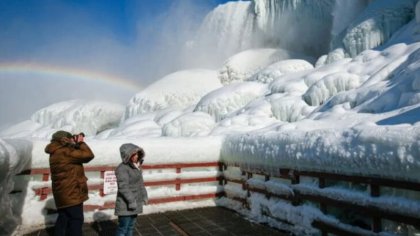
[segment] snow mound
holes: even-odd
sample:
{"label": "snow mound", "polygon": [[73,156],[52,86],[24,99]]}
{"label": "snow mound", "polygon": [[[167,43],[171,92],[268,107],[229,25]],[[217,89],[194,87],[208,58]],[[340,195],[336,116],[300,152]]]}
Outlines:
{"label": "snow mound", "polygon": [[326,76],[312,85],[303,96],[304,100],[311,106],[318,106],[324,103],[328,99],[333,96],[342,91],[347,91],[351,89],[356,88],[360,86],[360,79],[357,75],[344,72],[337,72],[339,73],[334,73]]}
{"label": "snow mound", "polygon": [[16,181],[15,175],[28,168],[30,168],[31,162],[31,156],[32,144],[30,141],[15,139],[0,139],[0,203],[0,212],[2,212],[2,216],[0,222],[0,235],[11,235],[15,229],[22,221],[23,199],[25,196],[24,192],[16,194],[10,194],[14,190],[24,190],[26,186],[22,186],[25,181]]}
{"label": "snow mound", "polygon": [[124,119],[126,119],[141,114],[152,112],[169,108],[178,109],[182,109],[195,104],[200,100],[200,98],[209,92],[222,86],[217,78],[216,72],[212,70],[197,69],[195,70],[187,70],[175,72],[164,77],[146,88],[131,98],[126,108]]}
{"label": "snow mound", "polygon": [[420,49],[419,49],[409,55],[406,61],[397,68],[391,73],[387,82],[387,86],[381,90],[377,90],[377,96],[372,98],[359,107],[360,111],[378,113],[385,112],[393,110],[418,104],[420,104]]}
{"label": "snow mound", "polygon": [[267,93],[267,85],[256,82],[244,82],[240,83],[236,83],[223,87],[208,94],[201,99],[197,105],[194,111],[200,111],[205,112],[209,114],[214,117],[218,121],[223,120],[227,115],[236,111],[244,106],[253,100]]}
{"label": "snow mound", "polygon": [[159,112],[157,112],[153,120],[162,127],[166,124],[170,122],[176,118],[182,115],[185,111],[176,109],[166,109]]}
{"label": "snow mound", "polygon": [[150,118],[146,119],[143,117],[139,118],[137,117],[133,117],[125,121],[116,128],[107,130],[103,132],[96,136],[97,139],[125,138],[131,138],[152,137],[160,137],[162,133],[162,130],[160,126]]}
{"label": "snow mound", "polygon": [[[341,65],[341,71],[346,71],[349,73],[358,75],[360,79],[360,86],[350,91],[343,91],[332,97],[320,107],[320,111],[325,111],[337,105],[346,103],[350,104],[352,108],[357,108],[358,111],[373,113],[379,113],[396,109],[414,104],[418,100],[415,87],[417,74],[417,61],[419,57],[419,47],[420,43],[414,43],[409,45],[403,44],[396,44],[382,51],[377,51],[367,50],[362,53],[349,62]],[[317,80],[312,73],[311,81],[315,84]],[[334,63],[320,68],[329,68],[334,67]],[[328,75],[328,69],[322,73]],[[407,89],[405,92],[400,89]]]}
{"label": "snow mound", "polygon": [[317,68],[323,65],[329,64],[334,62],[339,61],[345,58],[346,58],[346,54],[343,48],[338,48],[330,52],[326,55],[321,56],[317,61],[315,64],[316,69]]}
{"label": "snow mound", "polygon": [[[420,134],[418,125],[401,132],[401,126],[378,126],[372,123],[365,123],[348,129],[315,129],[311,131],[300,130],[298,126],[291,132],[277,132],[264,130],[259,132],[255,132],[251,135],[247,134],[235,134],[227,136],[221,152],[222,160],[226,163],[242,163],[243,168],[263,169],[277,173],[278,168],[288,168],[300,170],[310,170],[317,171],[326,169],[330,172],[345,174],[351,174],[371,176],[380,176],[399,179],[413,180],[414,181],[420,177],[420,163],[417,158],[420,153],[420,143],[418,142]],[[335,125],[330,121],[329,126]]]}
{"label": "snow mound", "polygon": [[218,122],[216,126],[213,130],[211,134],[214,135],[226,135],[232,133],[239,133],[248,132],[266,127],[274,123],[279,122],[273,116],[271,109],[271,104],[263,97],[250,102],[241,109],[228,115],[226,118]]}
{"label": "snow mound", "polygon": [[239,53],[229,58],[219,72],[219,78],[222,84],[226,85],[235,82],[241,82],[249,78],[258,72],[262,69],[272,64],[283,60],[296,58],[305,59],[304,56],[294,52],[281,49],[263,48],[265,49],[257,49],[247,50]]}
{"label": "snow mound", "polygon": [[270,99],[272,110],[273,115],[279,120],[286,122],[295,122],[304,118],[314,109],[310,107],[302,100],[301,96],[275,96]]}
{"label": "snow mound", "polygon": [[284,75],[278,78],[269,85],[269,88],[272,94],[277,93],[287,93],[295,95],[301,95],[307,91],[308,87],[303,78],[309,74],[310,72],[306,71],[302,71],[296,73]]}
{"label": "snow mound", "polygon": [[25,137],[50,138],[52,133],[58,130],[65,130],[72,133],[76,133],[83,132],[89,136],[95,135],[100,132],[107,129],[118,126],[124,111],[124,106],[115,103],[96,101],[72,100],[53,104],[38,111],[31,116],[31,120],[23,122],[8,129],[3,131],[2,135],[15,138],[20,137]]}
{"label": "snow mound", "polygon": [[309,70],[314,68],[310,63],[304,60],[293,59],[291,60],[286,60],[275,63],[271,65],[270,65],[253,76],[248,80],[253,81],[257,81],[263,83],[270,83],[280,76],[287,74],[301,71],[305,70]]}
{"label": "snow mound", "polygon": [[163,136],[168,136],[177,137],[182,136],[186,137],[199,136],[207,136],[215,125],[215,122],[213,117],[206,113],[200,112],[193,112],[191,113],[184,114],[174,119],[170,122],[164,125],[162,129],[163,133]]}

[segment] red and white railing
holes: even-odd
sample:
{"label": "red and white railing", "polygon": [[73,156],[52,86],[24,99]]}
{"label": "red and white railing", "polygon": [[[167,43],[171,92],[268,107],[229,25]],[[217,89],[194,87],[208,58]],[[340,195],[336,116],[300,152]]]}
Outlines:
{"label": "red and white railing", "polygon": [[[405,181],[375,177],[348,175],[334,173],[310,171],[303,171],[291,169],[280,169],[275,173],[262,170],[257,171],[242,168],[238,165],[226,165],[220,162],[205,162],[203,163],[187,163],[143,165],[143,170],[164,170],[173,169],[178,175],[174,178],[152,181],[145,181],[145,186],[154,187],[173,185],[176,191],[182,190],[182,184],[201,183],[212,183],[217,182],[221,187],[221,191],[215,191],[211,193],[189,195],[169,196],[149,199],[149,204],[158,204],[171,202],[208,199],[212,199],[224,196],[241,203],[244,209],[250,208],[252,194],[262,194],[269,198],[275,198],[284,200],[294,206],[299,206],[309,202],[315,203],[326,216],[331,208],[337,208],[344,211],[350,209],[371,218],[371,224],[369,229],[364,229],[370,234],[375,234],[383,230],[383,220],[410,225],[420,229],[420,214],[414,215],[378,206],[379,197],[383,195],[383,189],[410,190],[420,195],[420,181]],[[366,204],[366,202],[354,202],[353,200],[336,198],[325,193],[326,188],[332,186],[336,181],[352,184],[361,184],[368,186],[369,198],[374,204]],[[260,176],[263,181],[268,181],[279,178],[286,181],[292,192],[280,194],[269,188],[262,188],[250,185],[247,181],[256,176]],[[358,235],[348,228],[331,224],[320,219],[315,219],[312,223],[313,227],[317,228],[325,235],[332,233],[340,235]],[[210,168],[218,168],[219,174],[215,177],[180,178],[182,170],[189,168]],[[48,168],[26,170],[19,175],[41,175],[42,182],[48,182],[50,173]],[[302,178],[312,178],[317,180],[316,191],[310,192],[301,191],[300,185]],[[50,184],[32,188],[41,201],[45,200],[51,192]],[[227,189],[222,187],[229,182],[242,185],[242,196],[228,195]],[[105,171],[113,171],[115,166],[96,166],[94,167],[85,167],[85,172],[97,172],[103,180]],[[114,201],[108,201],[101,205],[85,205],[86,211],[109,209],[114,208]],[[88,183],[89,192],[98,191],[100,196],[104,196],[103,183],[92,184]],[[232,168],[240,168],[240,176],[235,178],[230,177],[226,172],[227,167]],[[415,199],[414,201],[420,204],[420,199]]]}
{"label": "red and white railing", "polygon": [[[369,192],[371,202],[374,203],[381,196],[386,196],[381,192],[385,189],[407,190],[415,192],[420,196],[420,181],[404,181],[384,178],[341,174],[324,172],[310,171],[302,171],[291,169],[284,169],[280,168],[277,173],[268,172],[263,170],[254,170],[242,168],[238,165],[230,165],[221,167],[224,172],[227,167],[240,168],[241,176],[237,178],[228,177],[225,173],[223,184],[231,183],[240,184],[245,193],[241,196],[231,196],[230,199],[240,202],[244,208],[250,209],[250,198],[253,193],[263,194],[267,199],[274,198],[285,200],[295,207],[306,203],[304,202],[311,202],[318,206],[321,211],[327,216],[330,208],[336,208],[345,211],[350,210],[355,211],[359,214],[370,217],[371,221],[370,228],[365,230],[370,234],[375,235],[383,230],[383,221],[386,220],[413,226],[420,230],[420,212],[416,215],[401,212],[379,206],[381,204],[366,204],[363,200],[356,202],[352,200],[344,199],[326,194],[322,194],[325,188],[329,187],[333,187],[334,183],[341,182],[352,184],[362,184],[366,186]],[[288,181],[288,185],[292,191],[288,193],[279,194],[268,188],[263,188],[250,185],[247,181],[254,176],[260,176],[265,182],[275,178]],[[319,229],[323,235],[327,235],[331,233],[339,235],[360,235],[348,228],[331,224],[320,219],[316,219],[312,222],[312,226]],[[310,192],[301,191],[299,187],[302,178],[312,178],[317,180],[318,184],[316,191]],[[420,198],[414,200],[420,205]],[[225,195],[229,195],[226,190],[225,188]],[[281,220],[284,223],[292,223]]]}
{"label": "red and white railing", "polygon": [[[202,183],[221,182],[223,178],[221,175],[214,177],[205,177],[183,178],[176,177],[172,179],[166,179],[154,181],[145,181],[145,186],[163,186],[174,185],[176,191],[180,191],[183,184]],[[181,174],[182,169],[191,168],[200,168],[219,167],[220,170],[222,164],[218,162],[204,162],[202,163],[183,163],[165,164],[145,165],[141,166],[143,170],[153,170],[174,169],[176,174]],[[171,202],[204,199],[212,199],[223,195],[223,192],[216,192],[212,193],[198,194],[191,195],[171,196],[149,199],[149,204],[158,204]],[[95,166],[91,167],[85,167],[84,169],[86,173],[91,172],[98,172],[103,182],[92,184],[88,182],[88,186],[89,192],[98,191],[101,197],[105,196],[104,191],[103,179],[106,171],[114,171],[116,167],[114,166]],[[18,175],[28,175],[32,176],[41,175],[42,182],[48,182],[50,179],[50,172],[49,168],[36,168],[24,171]],[[39,187],[33,187],[35,194],[39,196],[39,200],[44,201],[48,196],[53,193],[50,185],[48,186],[43,185]],[[110,209],[114,208],[114,201],[109,201],[102,205],[91,205],[85,204],[84,207],[86,211]],[[49,212],[55,212],[50,210]]]}

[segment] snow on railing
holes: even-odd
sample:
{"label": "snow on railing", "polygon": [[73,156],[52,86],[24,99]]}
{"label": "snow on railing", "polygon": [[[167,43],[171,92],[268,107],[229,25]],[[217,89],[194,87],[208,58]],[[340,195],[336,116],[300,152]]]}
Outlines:
{"label": "snow on railing", "polygon": [[[181,192],[183,184],[201,183],[212,184],[218,182],[217,191],[201,193],[197,191],[193,194],[176,194],[171,196],[163,194],[163,197],[150,197],[149,204],[158,204],[171,202],[208,199],[224,197],[240,204],[243,210],[250,210],[256,202],[252,199],[257,195],[266,199],[265,205],[274,199],[277,204],[279,200],[286,202],[281,207],[289,209],[278,208],[271,206],[261,208],[260,212],[264,216],[287,225],[299,225],[303,222],[290,220],[286,214],[290,214],[290,210],[295,211],[305,210],[308,202],[313,204],[319,213],[309,217],[309,227],[318,229],[325,235],[332,233],[340,235],[373,235],[384,230],[384,220],[413,226],[420,230],[420,199],[420,182],[405,181],[375,177],[342,175],[343,174],[309,171],[301,171],[290,169],[279,169],[275,175],[270,172],[242,168],[238,165],[226,165],[220,162],[207,162],[205,163],[186,163],[147,165],[142,166],[145,179],[145,185],[150,188],[156,187],[161,188],[170,185],[175,187],[176,192]],[[48,168],[26,170],[19,175],[34,175],[41,176],[42,184],[38,184],[31,187],[43,202],[51,192],[49,170]],[[370,218],[370,225],[362,225],[340,221],[333,217],[330,209],[349,210]],[[102,181],[91,183],[87,182],[90,193],[94,191],[104,198],[104,190],[103,181],[105,171],[115,170],[114,166],[89,166],[84,168],[86,173],[98,173]],[[414,200],[408,200],[400,197],[386,196],[385,192],[390,189],[399,190],[409,190],[415,193]],[[87,204],[83,207],[88,211],[110,209],[114,208],[114,201],[107,200],[101,205]],[[147,178],[147,171],[161,171],[170,169],[174,171],[169,178]],[[197,168],[216,168],[217,174],[210,176],[202,171],[197,171],[192,175],[186,174],[188,168],[192,169]],[[348,185],[359,185],[364,186],[366,191],[359,191],[352,189],[343,190],[334,186],[338,183],[344,183]],[[231,168],[236,168],[236,173],[232,174]],[[311,179],[312,184],[306,184],[307,179]],[[55,210],[47,209],[48,213],[54,213]],[[301,211],[298,215],[305,215]]]}
{"label": "snow on railing", "polygon": [[[309,202],[318,206],[319,215],[311,218],[311,226],[320,230],[323,236],[329,233],[340,235],[373,235],[384,230],[383,224],[384,220],[410,225],[420,230],[420,189],[420,182],[404,181],[373,177],[341,175],[342,174],[308,171],[301,171],[290,169],[280,169],[276,175],[271,175],[263,170],[254,170],[241,168],[240,165],[223,165],[224,182],[224,193],[227,197],[240,203],[243,209],[251,210],[256,201],[251,199],[254,194],[258,194],[266,199],[265,203],[259,199],[260,206],[254,206],[255,209],[260,209],[261,214],[287,225],[296,225],[302,222],[288,222],[288,216],[275,217],[276,209],[272,206],[265,213],[262,206],[274,198],[288,202],[291,209],[304,209],[299,207]],[[334,211],[328,209],[338,209],[343,212],[350,210],[370,218],[371,226],[345,223],[327,216]],[[389,189],[400,190],[409,190],[415,192],[415,196],[413,200],[381,194],[381,189],[389,191]],[[338,183],[344,183],[348,185],[364,185],[369,192],[361,195],[359,191],[334,187]],[[312,184],[301,183],[302,178],[311,179]],[[227,168],[236,169],[236,175],[228,172]],[[236,188],[228,185],[238,185],[242,187]],[[291,211],[284,210],[286,216]]]}
{"label": "snow on railing", "polygon": [[[180,176],[182,169],[195,168],[207,168],[215,167],[220,169],[221,163],[217,162],[206,162],[202,163],[184,163],[166,164],[142,165],[143,172],[143,176],[147,178],[146,170],[156,170],[161,171],[165,169],[171,169],[175,170],[175,178],[152,180],[150,181],[145,178],[145,187],[155,187],[173,185],[176,191],[180,191],[183,184],[204,183],[219,182],[223,179],[219,171],[215,177],[198,177],[180,178]],[[211,193],[205,193],[189,195],[169,196],[149,199],[149,204],[157,204],[180,201],[184,201],[215,198],[224,195],[219,190]],[[95,172],[99,174],[101,181],[98,183],[90,183],[88,180],[88,186],[89,192],[98,192],[101,197],[105,197],[104,190],[104,176],[106,171],[114,171],[116,167],[114,166],[89,166],[84,167],[85,173],[88,175]],[[50,172],[49,168],[35,168],[37,169],[32,169],[21,172],[19,175],[31,175],[29,176],[41,175],[42,182],[46,183],[50,181]],[[51,184],[46,185],[42,184],[33,187],[34,192],[38,196],[40,201],[47,199],[48,195],[52,194]],[[110,209],[114,208],[114,201],[107,201],[102,205],[93,205],[85,204],[83,208],[87,211]],[[47,209],[48,213],[54,213],[56,210]]]}

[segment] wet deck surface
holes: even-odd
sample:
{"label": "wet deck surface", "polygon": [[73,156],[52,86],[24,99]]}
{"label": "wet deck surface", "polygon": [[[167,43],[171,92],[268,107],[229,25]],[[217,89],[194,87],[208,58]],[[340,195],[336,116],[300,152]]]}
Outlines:
{"label": "wet deck surface", "polygon": [[[187,236],[220,236],[242,236],[246,235],[253,236],[287,236],[288,234],[264,225],[253,223],[245,219],[238,214],[228,209],[220,207],[208,207],[179,211],[175,211],[156,214],[140,215],[137,219],[134,235],[147,236],[176,236],[180,235]],[[106,221],[90,223],[83,226],[83,236],[111,235],[115,235],[117,224],[117,220],[112,221]],[[43,230],[37,231],[26,235],[33,236],[45,236],[53,235],[53,228],[48,228]]]}

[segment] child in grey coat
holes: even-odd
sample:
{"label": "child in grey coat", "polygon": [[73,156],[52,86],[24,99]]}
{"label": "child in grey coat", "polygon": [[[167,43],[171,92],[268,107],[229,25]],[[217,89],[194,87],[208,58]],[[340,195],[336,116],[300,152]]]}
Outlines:
{"label": "child in grey coat", "polygon": [[118,226],[116,234],[118,236],[132,236],[134,225],[138,214],[143,213],[143,205],[148,203],[148,198],[143,179],[141,165],[143,162],[145,154],[143,149],[136,145],[127,142],[120,147],[120,151],[122,162],[115,170],[115,174],[117,178],[118,190],[115,205],[115,213],[118,217]]}

